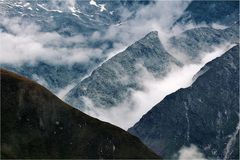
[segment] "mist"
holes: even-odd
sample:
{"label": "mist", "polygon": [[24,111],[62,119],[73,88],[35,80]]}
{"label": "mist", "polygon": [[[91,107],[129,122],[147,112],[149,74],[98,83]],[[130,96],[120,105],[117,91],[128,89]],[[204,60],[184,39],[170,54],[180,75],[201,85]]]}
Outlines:
{"label": "mist", "polygon": [[207,160],[204,155],[204,154],[199,151],[198,147],[192,144],[189,147],[185,146],[182,147],[178,152],[178,154],[174,155],[174,159],[183,160]]}
{"label": "mist", "polygon": [[[174,35],[178,34],[184,31],[183,27],[179,27],[173,31],[171,28],[173,24],[182,14],[191,1],[191,0],[181,0],[177,1],[156,1],[156,3],[148,5],[139,9],[135,15],[133,19],[127,19],[134,13],[132,13],[126,9],[122,9],[121,20],[123,21],[118,24],[114,24],[109,27],[104,33],[96,32],[94,34],[94,40],[99,39],[109,40],[113,41],[115,46],[121,45],[123,50],[128,46],[147,34],[152,31],[158,31],[159,37],[161,41],[165,44],[170,37]],[[111,52],[109,56],[112,56]]]}
{"label": "mist", "polygon": [[[44,61],[50,64],[65,64],[70,65],[74,63],[88,63],[93,58],[98,58],[107,57],[103,62],[97,65],[94,69],[98,67],[113,56],[122,51],[128,46],[141,38],[151,31],[155,30],[158,31],[159,37],[165,48],[167,49],[167,40],[171,37],[179,34],[187,29],[204,26],[205,24],[198,25],[192,24],[187,24],[187,26],[176,26],[171,30],[173,24],[182,14],[191,1],[182,0],[178,1],[158,1],[154,4],[143,7],[138,10],[134,18],[127,20],[133,13],[123,8],[121,17],[122,21],[118,24],[112,24],[104,32],[96,31],[90,37],[86,37],[81,34],[70,37],[64,37],[56,32],[42,32],[41,27],[34,23],[30,23],[20,18],[16,18],[0,17],[0,24],[6,28],[8,32],[0,32],[0,47],[0,64],[4,63],[16,65],[21,65],[24,63],[29,63],[33,64],[40,60]],[[166,77],[158,79],[142,67],[142,71],[137,82],[142,85],[143,90],[131,90],[131,96],[126,98],[126,100],[120,104],[109,109],[96,108],[92,102],[92,100],[87,97],[84,98],[87,108],[83,111],[90,115],[119,126],[126,129],[134,124],[148,111],[155,105],[161,101],[165,96],[174,92],[181,88],[189,87],[193,82],[192,77],[208,62],[224,53],[224,52],[230,45],[217,46],[211,53],[202,53],[203,57],[201,62],[197,64],[186,64],[181,68],[177,68],[173,67]],[[85,45],[86,40],[94,42],[101,41],[109,41],[113,42],[113,48],[105,54],[106,46],[104,45],[99,48],[92,48]],[[64,99],[64,97],[75,84],[70,81],[68,86],[60,90],[57,94],[59,98]],[[67,7],[74,7],[76,2],[75,0],[66,1]],[[47,85],[42,77],[34,77],[37,81],[47,87]],[[224,28],[227,26],[222,26],[215,24],[211,25],[215,28]],[[90,70],[89,74],[81,79],[90,76],[92,72]]]}
{"label": "mist", "polygon": [[[157,30],[159,34],[159,37],[163,44],[173,35],[182,32],[184,27],[180,27],[173,32],[170,28],[173,24],[182,14],[191,1],[182,0],[178,1],[156,1],[156,3],[139,8],[134,18],[129,18],[133,13],[122,7],[121,17],[122,21],[118,24],[113,24],[104,30],[94,32],[90,37],[86,37],[79,33],[78,35],[71,37],[64,37],[56,32],[42,32],[41,27],[33,22],[25,21],[20,17],[11,18],[7,17],[0,17],[0,24],[10,32],[0,32],[0,43],[5,45],[0,45],[0,63],[4,63],[17,65],[21,65],[27,63],[35,64],[39,60],[47,62],[49,64],[66,64],[70,65],[74,63],[88,63],[93,58],[100,58],[105,57],[107,60],[118,53],[124,50],[131,44],[138,40],[145,35],[153,30]],[[67,0],[63,1],[62,5],[58,6],[59,0],[55,1],[51,1],[50,9],[58,9],[57,7],[61,7],[74,8],[76,4],[76,0]],[[98,48],[91,48],[86,45],[87,41],[95,42],[102,41],[111,41],[113,46],[110,50],[105,49],[109,46],[103,45]]]}
{"label": "mist", "polygon": [[120,104],[107,109],[103,108],[95,107],[93,101],[87,97],[84,97],[84,102],[86,107],[83,111],[89,115],[111,123],[120,127],[126,130],[131,127],[145,114],[154,106],[158,103],[162,101],[166,96],[176,91],[181,88],[185,88],[191,86],[195,79],[193,78],[205,64],[214,59],[220,56],[234,45],[228,44],[224,44],[214,47],[212,52],[202,53],[201,62],[194,64],[186,64],[180,68],[172,67],[172,69],[164,78],[160,79],[156,78],[150,73],[142,66],[141,74],[139,76],[138,82],[143,88],[143,90],[131,90],[131,95],[124,101]]}
{"label": "mist", "polygon": [[[93,48],[83,47],[82,44],[88,39],[80,34],[72,37],[64,37],[56,32],[41,32],[41,27],[34,23],[26,22],[20,18],[10,18],[0,17],[1,21],[0,24],[4,26],[9,32],[0,32],[0,43],[4,45],[0,45],[0,63],[5,63],[9,64],[20,65],[24,63],[31,63],[33,64],[37,61],[42,60],[47,62],[51,64],[72,64],[77,62],[82,63],[87,63],[91,58],[96,57],[101,57],[103,52],[104,48],[99,48],[95,49]],[[72,45],[74,47],[68,47]]]}

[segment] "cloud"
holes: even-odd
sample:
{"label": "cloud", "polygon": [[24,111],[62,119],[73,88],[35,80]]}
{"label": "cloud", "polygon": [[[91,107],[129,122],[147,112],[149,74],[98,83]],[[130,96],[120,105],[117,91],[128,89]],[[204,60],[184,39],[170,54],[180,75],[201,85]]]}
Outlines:
{"label": "cloud", "polygon": [[179,150],[177,155],[174,156],[178,158],[174,158],[176,159],[181,160],[206,160],[205,156],[204,155],[204,154],[199,151],[198,147],[192,144],[188,147],[184,146]]}
{"label": "cloud", "polygon": [[68,85],[62,89],[59,90],[56,94],[58,98],[63,99],[66,94],[72,89],[75,87],[76,83],[73,83]]}
{"label": "cloud", "polygon": [[233,46],[229,44],[222,44],[214,47],[212,52],[202,53],[201,62],[194,64],[187,64],[180,68],[172,67],[172,70],[164,77],[160,79],[156,78],[150,73],[139,63],[140,73],[137,83],[142,86],[143,90],[134,90],[130,89],[131,94],[125,99],[122,103],[107,109],[103,108],[95,107],[93,101],[87,97],[84,97],[84,102],[86,107],[83,111],[88,114],[92,116],[111,123],[116,125],[124,129],[127,129],[132,126],[148,111],[155,105],[165,98],[168,95],[176,91],[181,88],[185,88],[190,86],[196,78],[192,79],[204,65],[208,62],[220,56]]}
{"label": "cloud", "polygon": [[217,23],[213,23],[212,25],[211,23],[211,27],[215,29],[221,29],[222,30],[228,28],[228,26],[222,25]]}
{"label": "cloud", "polygon": [[[92,58],[107,57],[109,58],[124,50],[128,46],[138,40],[151,31],[156,30],[158,31],[160,39],[166,48],[168,47],[166,44],[168,39],[174,35],[178,34],[187,29],[193,28],[201,26],[205,26],[204,24],[200,25],[188,24],[185,26],[175,26],[172,31],[171,28],[173,24],[182,14],[191,1],[181,0],[179,1],[157,1],[144,7],[139,8],[133,18],[128,18],[134,14],[125,8],[121,8],[121,16],[122,22],[118,24],[112,24],[106,29],[94,32],[90,37],[86,37],[79,33],[78,35],[71,37],[64,37],[55,32],[42,32],[41,27],[31,22],[31,23],[20,18],[12,18],[0,17],[0,24],[9,30],[10,30],[10,33],[0,32],[0,40],[1,44],[0,49],[1,54],[0,63],[22,64],[26,62],[30,63],[34,63],[39,60],[43,60],[49,63],[63,63],[70,64],[78,62],[81,63],[88,63]],[[76,6],[76,0],[65,0],[63,1],[58,0],[54,1],[50,1],[49,7],[53,9],[57,9],[62,7],[73,8]],[[98,48],[93,48],[86,45],[90,40],[92,43],[99,42],[104,42],[111,41],[113,48],[107,49],[109,45],[105,43]],[[226,26],[220,26],[217,24],[212,24],[213,27],[221,28]]]}
{"label": "cloud", "polygon": [[32,77],[33,81],[34,80],[41,85],[47,88],[49,88],[48,84],[45,79],[35,74],[33,74]]}
{"label": "cloud", "polygon": [[[34,63],[40,59],[49,63],[63,63],[70,64],[78,62],[81,63],[87,63],[93,58],[106,57],[110,58],[126,48],[130,44],[138,40],[149,32],[155,30],[159,30],[159,36],[163,43],[173,34],[169,29],[174,22],[182,13],[191,1],[180,0],[182,1],[158,1],[154,4],[148,5],[139,9],[134,18],[129,19],[129,17],[132,13],[123,7],[121,16],[123,21],[121,24],[116,25],[114,24],[109,26],[106,30],[96,31],[90,37],[86,37],[81,34],[71,37],[64,37],[55,32],[42,32],[41,27],[32,22],[26,21],[20,18],[12,18],[0,17],[0,24],[9,30],[11,33],[0,32],[0,40],[1,44],[0,49],[1,54],[0,63],[21,64],[26,63]],[[52,5],[48,5],[54,9],[66,6],[72,8],[74,8],[76,4],[76,0],[67,0],[63,1],[51,1]],[[97,48],[88,47],[87,43],[85,43],[91,41],[91,43],[111,41],[114,47],[108,50],[107,51],[108,45],[104,43],[101,47]]]}
{"label": "cloud", "polygon": [[[164,43],[172,36],[177,33],[171,31],[171,27],[174,22],[180,17],[184,10],[188,5],[192,1],[181,0],[179,1],[156,1],[156,3],[151,4],[144,7],[139,8],[137,12],[134,17],[129,19],[130,15],[134,15],[129,10],[125,9],[121,9],[121,17],[122,21],[118,24],[114,24],[110,26],[107,30],[102,33],[98,32],[94,33],[98,36],[94,36],[95,40],[98,39],[110,40],[117,45],[121,44],[121,45],[126,47],[121,48],[125,49],[128,45],[133,43],[138,40],[145,35],[150,32],[156,30],[158,31],[160,40]],[[177,32],[180,32],[180,29],[178,29]]]}
{"label": "cloud", "polygon": [[[184,30],[201,26],[201,25],[188,24],[187,26],[176,26],[171,30],[172,24],[181,16],[185,9],[191,1],[179,0],[181,1],[157,1],[156,3],[140,8],[132,19],[128,18],[132,13],[125,9],[122,12],[122,23],[110,25],[106,30],[94,32],[90,37],[86,37],[81,34],[71,37],[65,37],[55,32],[42,32],[41,27],[34,23],[31,23],[20,18],[14,18],[0,17],[0,25],[4,26],[9,32],[0,32],[0,63],[20,64],[27,63],[34,63],[40,60],[53,64],[63,64],[84,63],[88,63],[93,58],[103,58],[107,47],[105,44],[98,48],[91,48],[86,45],[86,41],[97,42],[111,41],[113,44],[113,48],[107,51],[107,59],[115,55],[151,31],[158,30],[159,37],[165,47],[167,40],[171,37],[184,31]],[[114,124],[126,129],[131,126],[141,118],[141,116],[151,109],[155,104],[159,102],[167,95],[174,92],[180,88],[187,87],[192,84],[192,78],[204,64],[224,52],[223,48],[220,47],[213,52],[204,54],[202,63],[198,64],[190,64],[186,65],[182,68],[174,68],[167,76],[162,79],[157,79],[149,73],[143,68],[139,80],[145,90],[130,90],[131,94],[126,100],[117,106],[108,109],[96,108],[92,102],[92,100],[87,97],[84,98],[87,107],[85,112],[92,116],[96,117],[100,119]],[[57,94],[62,99],[67,91],[74,85],[70,84]],[[74,0],[65,1],[67,6],[74,9],[76,1]],[[213,25],[215,28],[220,26]],[[52,1],[57,4],[58,1]]]}
{"label": "cloud", "polygon": [[61,35],[56,32],[41,32],[41,28],[36,24],[27,22],[20,18],[6,18],[0,17],[1,21],[1,25],[5,27],[9,32],[0,32],[0,43],[3,45],[0,45],[0,63],[16,64],[29,63],[34,63],[37,61],[41,60],[45,61],[49,63],[58,64],[70,64],[78,62],[79,63],[87,63],[91,58],[98,57],[102,57],[102,55],[104,48],[91,48],[84,46],[87,38],[80,34],[72,37],[65,37]]}

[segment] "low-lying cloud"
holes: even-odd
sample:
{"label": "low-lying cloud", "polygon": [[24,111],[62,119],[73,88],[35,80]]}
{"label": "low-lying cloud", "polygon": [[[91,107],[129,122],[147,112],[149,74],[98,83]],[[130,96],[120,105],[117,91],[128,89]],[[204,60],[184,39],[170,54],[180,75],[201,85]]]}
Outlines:
{"label": "low-lying cloud", "polygon": [[7,27],[8,32],[0,32],[0,50],[0,63],[16,64],[29,63],[34,63],[37,61],[42,60],[54,64],[70,64],[78,62],[79,63],[84,63],[88,62],[91,58],[103,56],[102,55],[104,48],[90,48],[81,46],[87,39],[81,35],[77,35],[72,37],[64,37],[56,32],[40,32],[41,28],[36,24],[23,21],[21,18],[5,18],[1,17],[1,23],[6,29]]}
{"label": "low-lying cloud", "polygon": [[[86,37],[79,33],[78,35],[71,37],[64,37],[56,32],[42,32],[41,27],[34,23],[30,23],[29,21],[25,21],[21,18],[14,18],[0,17],[0,24],[9,30],[11,32],[0,32],[0,43],[5,45],[0,46],[1,57],[0,58],[0,63],[16,64],[31,63],[41,60],[51,63],[70,64],[78,62],[79,63],[87,63],[91,58],[102,57],[108,57],[107,59],[115,55],[151,31],[156,30],[158,31],[159,37],[164,45],[170,37],[183,31],[185,27],[179,27],[173,31],[170,29],[174,22],[181,16],[185,9],[191,1],[181,0],[179,1],[156,1],[156,3],[139,8],[134,17],[129,19],[129,17],[132,13],[127,9],[123,9],[121,15],[122,23],[110,25],[106,30],[96,31],[90,37]],[[113,47],[111,50],[107,50],[106,55],[102,55],[106,52],[107,45],[103,45],[98,48],[87,47],[86,41],[96,42],[111,41]],[[69,7],[75,7],[77,1],[73,0],[64,0],[66,1],[61,1],[62,5]],[[52,6],[56,8],[56,7],[60,1],[52,1]],[[193,28],[197,26],[190,26]]]}
{"label": "low-lying cloud", "polygon": [[179,150],[177,155],[173,156],[176,157],[173,159],[184,160],[207,160],[204,155],[205,154],[201,153],[197,146],[196,146],[192,144],[189,147],[185,146],[184,146]]}
{"label": "low-lying cloud", "polygon": [[[63,64],[84,63],[88,63],[93,58],[106,56],[102,54],[106,48],[105,44],[99,48],[93,48],[86,46],[86,41],[90,41],[94,42],[101,41],[111,41],[113,44],[113,49],[107,53],[108,59],[124,49],[151,31],[157,30],[160,39],[166,48],[165,44],[169,38],[190,28],[200,27],[190,23],[186,26],[176,26],[171,31],[172,24],[181,16],[185,9],[191,1],[181,0],[179,1],[158,1],[154,4],[143,7],[139,9],[134,18],[127,20],[132,13],[127,10],[123,10],[122,15],[122,23],[111,25],[104,31],[96,31],[89,37],[85,37],[81,34],[70,37],[65,37],[55,32],[42,32],[41,27],[36,24],[27,22],[20,18],[14,18],[0,17],[0,24],[6,28],[9,32],[0,32],[0,63],[5,63],[19,65],[26,63],[34,63],[40,60],[53,64]],[[167,76],[162,79],[157,79],[143,69],[139,81],[145,90],[132,90],[131,96],[118,106],[107,109],[96,108],[89,98],[85,97],[86,106],[89,107],[85,112],[92,116],[96,117],[100,119],[114,124],[126,129],[138,121],[141,117],[144,114],[167,95],[174,92],[180,88],[189,87],[192,82],[192,78],[204,64],[220,55],[224,52],[226,46],[214,50],[212,53],[208,53],[202,58],[202,62],[198,64],[188,64],[181,68],[173,69]],[[70,82],[69,86],[59,91],[58,96],[61,98],[75,85]],[[76,0],[68,0],[66,3],[68,7],[75,7]],[[220,26],[214,23],[211,27],[218,28],[225,28],[225,26]],[[44,82],[42,79],[40,82]]]}
{"label": "low-lying cloud", "polygon": [[192,78],[196,75],[201,68],[208,62],[220,56],[233,46],[229,44],[225,44],[215,47],[212,52],[208,53],[202,53],[202,62],[195,64],[187,64],[180,68],[173,68],[165,77],[160,79],[156,78],[143,67],[143,68],[139,77],[138,83],[143,86],[143,90],[131,90],[131,97],[126,97],[126,100],[120,104],[111,108],[99,108],[95,107],[91,99],[87,97],[84,98],[86,107],[84,112],[92,116],[111,123],[121,127],[124,129],[127,129],[132,126],[148,111],[155,105],[165,98],[168,95],[176,91],[181,88],[185,88],[191,85],[195,79]]}
{"label": "low-lying cloud", "polygon": [[182,27],[181,30],[178,27],[177,33],[170,30],[173,24],[182,14],[191,1],[191,0],[185,1],[187,0],[181,0],[179,1],[156,1],[156,3],[148,5],[139,9],[135,15],[135,17],[131,19],[128,19],[129,15],[134,14],[125,9],[124,8],[121,15],[123,21],[116,25],[111,25],[103,34],[96,31],[95,39],[100,39],[113,40],[117,44],[121,44],[125,47],[135,42],[148,33],[155,30],[159,32],[159,37],[164,44],[167,40],[167,39],[176,34],[183,31]]}

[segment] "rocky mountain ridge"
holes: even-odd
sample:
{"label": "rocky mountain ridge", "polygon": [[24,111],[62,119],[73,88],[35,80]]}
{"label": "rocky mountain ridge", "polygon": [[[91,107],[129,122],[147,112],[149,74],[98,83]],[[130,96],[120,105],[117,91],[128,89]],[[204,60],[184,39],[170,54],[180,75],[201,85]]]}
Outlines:
{"label": "rocky mountain ridge", "polygon": [[155,106],[147,113],[131,128],[127,131],[137,136],[147,145],[157,153],[162,155],[166,158],[170,158],[180,150],[184,146],[188,146],[192,144],[196,145],[207,158],[228,159],[239,159],[239,146],[238,142],[239,134],[239,45],[237,45],[218,58],[206,64],[195,77],[196,81],[188,88],[178,90],[178,91],[167,96],[165,99]]}
{"label": "rocky mountain ridge", "polygon": [[166,51],[160,41],[158,37],[158,33],[154,31],[148,34],[144,37],[130,46],[124,51],[118,54],[110,59],[104,63],[93,72],[92,75],[85,79],[73,88],[66,96],[65,100],[69,103],[76,107],[80,106],[84,107],[84,96],[92,100],[95,107],[111,107],[116,106],[124,100],[130,93],[131,89],[142,89],[137,80],[142,68],[145,69],[152,74],[157,77],[162,77],[171,70],[171,67],[179,67],[183,65]]}

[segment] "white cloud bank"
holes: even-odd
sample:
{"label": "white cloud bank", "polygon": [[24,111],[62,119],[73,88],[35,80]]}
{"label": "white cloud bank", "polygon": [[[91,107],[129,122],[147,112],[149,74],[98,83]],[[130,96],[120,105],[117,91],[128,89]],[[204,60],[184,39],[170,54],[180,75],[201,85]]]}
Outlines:
{"label": "white cloud bank", "polygon": [[77,62],[81,63],[85,63],[89,61],[92,57],[98,57],[102,56],[104,48],[100,48],[96,49],[85,47],[80,47],[87,39],[80,34],[72,37],[64,37],[60,35],[56,32],[41,32],[39,26],[33,23],[25,22],[20,18],[11,18],[11,19],[0,17],[1,23],[6,29],[7,27],[8,32],[0,32],[0,63],[16,64],[29,63],[34,63],[38,60],[42,60],[50,63],[67,64],[71,64]]}
{"label": "white cloud bank", "polygon": [[97,108],[88,97],[85,97],[85,103],[88,108],[83,111],[86,113],[101,120],[106,121],[121,127],[121,128],[126,129],[132,126],[148,111],[155,105],[165,98],[164,97],[176,91],[181,88],[185,88],[190,86],[193,82],[193,76],[208,62],[220,56],[233,46],[229,44],[225,44],[220,46],[215,47],[212,52],[208,53],[202,53],[202,59],[201,63],[195,64],[187,64],[181,68],[175,68],[170,72],[164,78],[160,79],[155,78],[152,74],[148,72],[143,67],[138,83],[144,87],[144,90],[132,90],[131,95],[122,103],[109,109]]}
{"label": "white cloud bank", "polygon": [[[86,38],[80,34],[73,37],[64,37],[55,32],[42,32],[40,27],[33,23],[25,22],[20,18],[13,18],[9,19],[4,17],[0,17],[0,23],[8,29],[11,33],[0,32],[0,63],[22,64],[23,63],[34,63],[39,60],[43,60],[49,63],[71,64],[77,62],[86,63],[93,57],[101,57],[105,48],[94,49],[80,46],[87,40],[92,41],[105,40],[109,40],[113,42],[113,49],[116,52],[109,52],[108,56],[111,57],[128,46],[142,37],[151,31],[157,30],[161,41],[162,41],[164,45],[168,38],[179,33],[188,28],[198,27],[194,25],[182,26],[178,26],[173,32],[169,29],[176,19],[178,19],[190,2],[191,1],[179,0],[181,1],[157,1],[157,3],[139,9],[134,18],[117,25],[111,25],[104,33],[94,32],[91,37]],[[132,91],[131,97],[119,106],[106,110],[94,107],[92,104],[90,99],[86,98],[86,103],[88,103],[89,110],[86,113],[119,126],[125,129],[131,126],[140,119],[142,115],[146,113],[153,106],[160,101],[167,95],[181,88],[188,87],[192,82],[192,78],[206,62],[224,53],[223,48],[219,47],[216,51],[205,55],[201,64],[189,64],[180,69],[176,69],[171,72],[163,79],[157,79],[147,72],[143,70],[141,79],[140,80],[144,87],[144,91]],[[59,98],[63,98],[66,93],[72,86],[71,84],[66,88],[65,88],[58,93]],[[123,10],[122,17],[123,20],[127,18],[130,14],[128,10]],[[69,7],[75,7],[75,0],[69,0],[67,3]],[[223,26],[213,25],[218,28]]]}
{"label": "white cloud bank", "polygon": [[[64,63],[71,64],[76,62],[87,63],[91,58],[98,57],[102,57],[102,55],[107,46],[102,45],[100,48],[95,49],[87,47],[82,47],[86,41],[90,41],[94,42],[101,41],[109,41],[113,42],[113,49],[108,51],[108,57],[111,57],[124,49],[151,31],[156,30],[159,32],[159,36],[163,43],[174,33],[168,30],[174,22],[183,12],[190,2],[190,1],[181,0],[179,1],[158,1],[154,4],[140,8],[136,14],[135,18],[129,20],[125,20],[132,14],[127,9],[123,9],[121,17],[123,21],[120,25],[112,25],[103,32],[97,31],[93,33],[91,37],[85,37],[81,34],[71,37],[64,37],[55,32],[41,32],[40,26],[26,21],[20,18],[14,18],[0,17],[0,24],[9,30],[11,33],[1,32],[0,30],[0,63],[21,64],[26,63],[34,63],[40,59],[49,63]],[[68,7],[73,8],[76,4],[76,0],[65,0],[63,4]],[[53,6],[57,6],[58,1],[52,1]]]}
{"label": "white cloud bank", "polygon": [[112,25],[108,28],[106,32],[102,33],[96,32],[94,38],[95,39],[102,39],[114,41],[116,46],[120,44],[125,47],[133,43],[143,37],[148,33],[152,31],[158,31],[159,37],[164,44],[167,40],[167,39],[176,34],[183,31],[183,29],[179,28],[174,31],[170,30],[173,23],[181,16],[185,9],[192,0],[180,0],[178,1],[156,1],[156,3],[148,5],[139,9],[133,19],[128,19],[133,13],[126,9],[122,9],[122,13],[121,15],[122,19],[121,23],[116,25]]}

